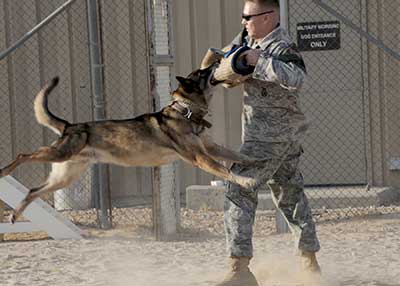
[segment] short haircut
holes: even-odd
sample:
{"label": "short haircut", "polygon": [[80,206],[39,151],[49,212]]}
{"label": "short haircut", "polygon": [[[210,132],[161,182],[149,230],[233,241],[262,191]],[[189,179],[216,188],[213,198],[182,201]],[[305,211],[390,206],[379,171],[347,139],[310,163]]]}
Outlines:
{"label": "short haircut", "polygon": [[244,2],[250,2],[257,3],[263,6],[268,6],[276,8],[279,8],[279,0],[244,0]]}

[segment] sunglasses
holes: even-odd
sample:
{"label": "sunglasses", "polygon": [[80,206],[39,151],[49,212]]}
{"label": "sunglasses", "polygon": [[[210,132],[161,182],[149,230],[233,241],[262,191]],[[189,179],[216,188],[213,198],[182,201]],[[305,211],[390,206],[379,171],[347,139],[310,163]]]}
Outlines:
{"label": "sunglasses", "polygon": [[252,17],[259,16],[261,15],[274,13],[276,11],[267,11],[265,12],[264,12],[256,14],[248,15],[242,14],[242,19],[246,21],[250,21]]}

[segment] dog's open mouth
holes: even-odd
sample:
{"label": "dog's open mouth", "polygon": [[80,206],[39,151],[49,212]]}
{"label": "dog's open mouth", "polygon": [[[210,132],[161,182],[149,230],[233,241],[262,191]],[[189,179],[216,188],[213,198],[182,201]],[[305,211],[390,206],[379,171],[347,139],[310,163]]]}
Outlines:
{"label": "dog's open mouth", "polygon": [[210,84],[213,86],[215,86],[221,83],[225,83],[223,82],[225,81],[217,80],[212,76],[211,75]]}
{"label": "dog's open mouth", "polygon": [[214,67],[212,67],[213,69],[210,75],[209,80],[209,84],[213,86],[215,86],[219,84],[225,82],[220,80],[215,79],[214,75],[216,71],[217,67],[218,69],[219,63],[217,62],[212,65]]}

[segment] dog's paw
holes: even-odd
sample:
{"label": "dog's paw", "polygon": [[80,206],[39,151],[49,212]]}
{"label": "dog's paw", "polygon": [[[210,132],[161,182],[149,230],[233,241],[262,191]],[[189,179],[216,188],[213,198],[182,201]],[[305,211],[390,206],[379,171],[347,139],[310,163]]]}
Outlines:
{"label": "dog's paw", "polygon": [[264,185],[264,181],[260,180],[255,180],[256,182],[252,185],[250,189],[253,191],[256,191],[257,190]]}
{"label": "dog's paw", "polygon": [[9,168],[5,167],[1,169],[0,170],[0,178],[2,178],[10,174],[10,172]]}
{"label": "dog's paw", "polygon": [[9,217],[9,222],[12,224],[14,224],[16,220],[16,217],[14,213],[12,213]]}
{"label": "dog's paw", "polygon": [[264,187],[265,188],[267,184],[268,178],[264,177],[257,177],[255,178],[247,178],[240,183],[239,184],[244,188],[249,191],[255,191],[262,187]]}
{"label": "dog's paw", "polygon": [[241,186],[246,189],[254,189],[254,188],[257,184],[257,180],[256,180],[252,178],[240,178],[237,183]]}

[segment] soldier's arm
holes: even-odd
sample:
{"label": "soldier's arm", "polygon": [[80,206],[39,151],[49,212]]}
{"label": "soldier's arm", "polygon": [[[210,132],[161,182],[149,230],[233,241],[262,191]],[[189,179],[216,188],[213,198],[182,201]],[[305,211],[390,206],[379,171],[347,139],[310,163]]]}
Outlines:
{"label": "soldier's arm", "polygon": [[278,52],[272,54],[272,55],[265,51],[261,53],[255,66],[255,69],[253,73],[253,78],[264,81],[278,83],[284,88],[296,90],[302,86],[306,73],[306,69],[302,58],[295,46],[287,46],[278,49]]}

